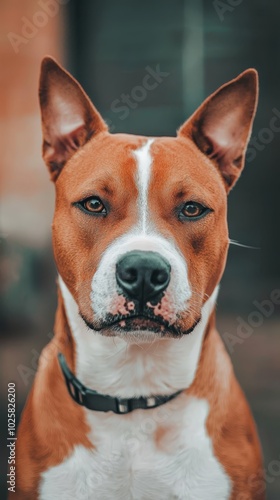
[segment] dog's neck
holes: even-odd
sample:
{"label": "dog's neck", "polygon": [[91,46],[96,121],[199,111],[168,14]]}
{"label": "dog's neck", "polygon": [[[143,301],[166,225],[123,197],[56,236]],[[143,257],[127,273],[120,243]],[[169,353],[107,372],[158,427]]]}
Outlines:
{"label": "dog's neck", "polygon": [[181,389],[188,389],[194,380],[198,365],[205,331],[215,304],[218,291],[218,286],[202,308],[201,320],[192,333],[179,339],[155,339],[151,342],[139,343],[136,337],[134,342],[130,342],[118,337],[107,337],[89,329],[80,316],[76,302],[61,278],[59,284],[61,290],[68,322],[75,344],[75,371],[76,375],[84,385],[101,393],[126,398],[155,395],[171,394]]}

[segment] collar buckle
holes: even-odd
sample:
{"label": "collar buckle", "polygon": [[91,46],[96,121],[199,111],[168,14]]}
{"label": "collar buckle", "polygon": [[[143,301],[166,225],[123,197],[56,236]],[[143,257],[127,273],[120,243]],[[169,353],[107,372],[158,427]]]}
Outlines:
{"label": "collar buckle", "polygon": [[117,410],[119,414],[126,414],[130,412],[131,410],[128,399],[118,399],[118,398],[116,399],[117,403]]}

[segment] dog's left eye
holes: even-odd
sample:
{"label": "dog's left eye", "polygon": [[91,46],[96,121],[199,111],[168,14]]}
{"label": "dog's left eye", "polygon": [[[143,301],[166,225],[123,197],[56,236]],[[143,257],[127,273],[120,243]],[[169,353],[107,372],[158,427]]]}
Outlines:
{"label": "dog's left eye", "polygon": [[198,219],[204,215],[205,213],[209,211],[209,209],[199,203],[191,201],[187,201],[181,210],[180,215],[181,218],[188,219]]}
{"label": "dog's left eye", "polygon": [[106,209],[104,205],[101,200],[97,197],[91,197],[84,200],[79,203],[79,204],[87,213],[94,214],[107,214]]}

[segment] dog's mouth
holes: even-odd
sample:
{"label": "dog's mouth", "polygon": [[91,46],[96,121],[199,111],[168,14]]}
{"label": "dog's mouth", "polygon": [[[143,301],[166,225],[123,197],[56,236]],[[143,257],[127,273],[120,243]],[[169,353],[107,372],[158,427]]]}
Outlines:
{"label": "dog's mouth", "polygon": [[170,337],[179,338],[192,332],[202,318],[200,317],[194,322],[190,328],[186,329],[181,328],[175,324],[171,324],[159,316],[156,316],[152,314],[134,314],[122,316],[123,315],[114,315],[108,314],[103,322],[90,322],[80,313],[83,320],[89,328],[107,336],[115,336],[124,332],[138,332],[143,331],[147,332],[149,331],[162,337]]}

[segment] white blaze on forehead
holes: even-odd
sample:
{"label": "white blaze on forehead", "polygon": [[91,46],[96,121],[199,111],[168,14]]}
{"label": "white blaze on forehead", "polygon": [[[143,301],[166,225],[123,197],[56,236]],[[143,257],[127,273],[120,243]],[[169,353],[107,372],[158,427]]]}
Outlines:
{"label": "white blaze on forehead", "polygon": [[148,220],[148,193],[149,185],[152,163],[152,159],[150,151],[150,147],[154,141],[154,139],[148,139],[146,143],[134,152],[134,156],[136,157],[137,165],[137,183],[139,195],[138,203],[140,215],[140,226],[144,234],[147,230]]}

